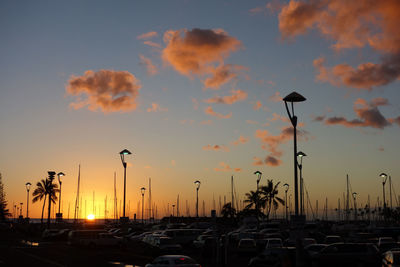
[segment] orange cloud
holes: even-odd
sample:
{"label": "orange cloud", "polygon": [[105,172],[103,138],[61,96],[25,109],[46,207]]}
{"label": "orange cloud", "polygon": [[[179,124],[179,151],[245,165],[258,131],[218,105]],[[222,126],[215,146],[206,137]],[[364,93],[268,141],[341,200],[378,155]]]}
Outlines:
{"label": "orange cloud", "polygon": [[248,142],[249,140],[249,138],[242,136],[241,135],[238,139],[238,140],[233,141],[232,144],[235,145],[244,144]]}
{"label": "orange cloud", "polygon": [[[139,91],[141,87],[140,82],[134,75],[126,71],[102,70],[96,71],[89,70],[85,72],[83,76],[71,76],[71,77],[66,86],[66,92],[71,95],[77,96],[77,101],[69,105],[76,109],[82,108],[88,105],[88,109],[92,111],[99,109],[105,113],[112,112],[126,112],[134,110],[137,108],[136,100],[139,94]],[[80,95],[86,95],[87,99],[82,99]]]}
{"label": "orange cloud", "polygon": [[281,102],[282,100],[282,95],[281,97],[280,92],[275,92],[275,94],[274,95],[269,97],[268,100],[272,102]]}
{"label": "orange cloud", "polygon": [[246,99],[248,95],[247,92],[240,90],[232,90],[231,92],[232,94],[233,95],[220,97],[218,96],[206,100],[203,102],[210,103],[229,104],[232,104],[236,102],[241,101]]}
{"label": "orange cloud", "polygon": [[238,75],[235,73],[240,66],[224,65],[224,59],[228,57],[230,53],[238,50],[241,46],[241,42],[235,38],[230,36],[223,29],[198,29],[196,28],[189,31],[185,29],[179,30],[169,30],[164,35],[164,41],[167,45],[162,52],[162,57],[164,61],[172,66],[175,70],[181,74],[192,78],[193,75],[201,76],[206,75],[211,75],[204,82],[206,88],[212,88],[216,89]]}
{"label": "orange cloud", "polygon": [[271,121],[275,121],[279,120],[283,122],[290,122],[289,118],[282,116],[276,113],[273,113],[273,117],[270,119],[267,120]]}
{"label": "orange cloud", "polygon": [[347,64],[340,64],[329,69],[323,66],[324,60],[320,58],[314,61],[314,65],[319,72],[317,80],[329,82],[337,86],[345,86],[369,90],[373,87],[385,85],[394,81],[400,77],[400,26],[400,6],[397,0],[373,1],[350,1],[342,0],[320,1],[291,1],[283,7],[279,15],[279,28],[284,38],[291,38],[297,35],[305,33],[308,29],[315,28],[328,38],[334,40],[333,48],[337,50],[352,48],[361,48],[368,45],[383,55],[381,63],[373,63],[369,62],[360,64],[355,68]]}
{"label": "orange cloud", "polygon": [[229,151],[229,147],[228,147],[224,145],[208,145],[203,147],[203,150],[210,151],[222,151],[227,152]]}
{"label": "orange cloud", "polygon": [[143,44],[153,47],[157,48],[161,48],[161,45],[157,43],[150,41],[144,41]]}
{"label": "orange cloud", "polygon": [[[232,169],[229,165],[223,162],[220,162],[219,165],[221,167],[217,168],[214,168],[214,171],[218,172],[221,171],[219,172],[224,172],[231,171]],[[240,172],[241,170],[241,168],[234,168],[233,170],[236,172]]]}
{"label": "orange cloud", "polygon": [[226,119],[231,118],[232,114],[232,112],[229,112],[231,113],[225,115],[218,113],[213,110],[211,106],[209,106],[205,109],[205,113],[212,116],[222,119]]}
{"label": "orange cloud", "polygon": [[262,105],[261,101],[258,101],[254,104],[253,109],[255,110],[259,110],[262,106]]}
{"label": "orange cloud", "polygon": [[156,66],[152,63],[151,59],[148,58],[140,54],[139,53],[140,63],[141,64],[145,66],[146,66],[148,76],[149,75],[154,75],[158,73],[158,70]]}
{"label": "orange cloud", "polygon": [[256,157],[252,158],[254,159],[253,165],[256,166],[261,166],[266,165],[274,167],[281,165],[282,161],[275,157],[269,155],[263,160],[259,159],[261,158]]}
{"label": "orange cloud", "polygon": [[151,107],[147,108],[147,112],[165,112],[169,110],[166,108],[159,107],[161,106],[158,103],[152,102]]}
{"label": "orange cloud", "polygon": [[377,107],[379,106],[388,105],[387,99],[383,98],[375,98],[369,103],[363,99],[359,98],[354,102],[354,106],[353,108],[358,118],[357,119],[349,120],[344,117],[328,117],[330,118],[321,117],[321,121],[327,125],[336,125],[334,124],[342,125],[349,128],[356,127],[370,127],[378,129],[382,129],[393,124],[393,120],[387,119],[380,112]]}
{"label": "orange cloud", "polygon": [[152,31],[150,32],[144,33],[138,36],[137,35],[137,39],[148,39],[158,36],[158,33],[154,31]]}

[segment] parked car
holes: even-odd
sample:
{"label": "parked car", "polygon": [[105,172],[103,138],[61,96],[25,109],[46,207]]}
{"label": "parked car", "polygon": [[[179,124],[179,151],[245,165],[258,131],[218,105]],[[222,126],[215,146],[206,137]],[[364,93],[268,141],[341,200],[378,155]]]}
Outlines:
{"label": "parked car", "polygon": [[266,249],[271,248],[283,247],[283,244],[281,239],[279,238],[268,238],[266,242],[266,246],[265,247]]}
{"label": "parked car", "polygon": [[210,237],[214,237],[210,235],[206,235],[202,234],[203,235],[199,235],[194,241],[193,239],[193,246],[196,248],[200,248],[204,247],[205,244],[205,240]]}
{"label": "parked car", "polygon": [[396,241],[391,237],[379,237],[378,240],[378,244],[377,242],[378,247],[383,244],[389,243],[393,243]]}
{"label": "parked car", "polygon": [[382,265],[385,267],[400,267],[400,251],[388,251],[383,254]]}
{"label": "parked car", "polygon": [[179,267],[201,267],[201,265],[196,263],[196,261],[191,258],[187,256],[181,255],[163,255],[165,256],[160,256],[156,258],[150,263],[145,265],[145,267],[166,267],[170,266]]}
{"label": "parked car", "polygon": [[295,262],[296,254],[296,247],[281,247],[279,248],[272,248],[266,249],[261,253],[255,257],[251,258],[248,264],[248,267],[254,267],[277,266],[294,266]]}
{"label": "parked car", "polygon": [[330,235],[326,236],[323,242],[325,244],[326,244],[343,243],[344,241],[342,237],[335,235]]}
{"label": "parked car", "polygon": [[373,267],[381,265],[381,257],[379,251],[375,245],[366,243],[362,244],[358,243],[336,243],[327,246],[318,253],[313,256],[311,260],[313,266],[369,266]]}
{"label": "parked car", "polygon": [[257,251],[256,242],[254,239],[248,238],[243,238],[242,240],[241,238],[238,244],[237,249],[238,253],[254,253]]}
{"label": "parked car", "polygon": [[151,245],[152,245],[159,248],[162,252],[167,253],[178,253],[182,251],[182,246],[179,244],[174,243],[172,239],[168,237],[164,236],[155,236]]}
{"label": "parked car", "polygon": [[378,246],[379,251],[382,253],[386,252],[387,251],[400,248],[400,243],[398,242],[392,242],[390,243],[383,243],[379,245]]}

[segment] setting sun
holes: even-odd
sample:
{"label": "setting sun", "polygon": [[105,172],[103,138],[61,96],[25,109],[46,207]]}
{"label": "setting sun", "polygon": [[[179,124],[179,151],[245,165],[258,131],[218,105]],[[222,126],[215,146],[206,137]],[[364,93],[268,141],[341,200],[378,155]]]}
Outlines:
{"label": "setting sun", "polygon": [[94,220],[95,219],[95,215],[91,214],[90,213],[87,217],[88,220]]}

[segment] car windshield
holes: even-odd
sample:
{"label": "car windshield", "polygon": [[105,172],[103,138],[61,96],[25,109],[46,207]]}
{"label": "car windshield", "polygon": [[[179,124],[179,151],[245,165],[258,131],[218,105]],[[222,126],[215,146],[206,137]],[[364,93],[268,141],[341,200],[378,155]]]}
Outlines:
{"label": "car windshield", "polygon": [[169,244],[174,244],[173,240],[168,238],[164,238],[160,239],[160,244],[164,245]]}

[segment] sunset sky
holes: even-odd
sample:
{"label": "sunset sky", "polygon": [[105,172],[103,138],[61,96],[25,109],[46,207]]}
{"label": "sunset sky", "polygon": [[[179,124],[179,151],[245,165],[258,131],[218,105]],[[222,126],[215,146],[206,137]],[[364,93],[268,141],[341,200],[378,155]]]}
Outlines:
{"label": "sunset sky", "polygon": [[[14,203],[26,202],[25,182],[35,183],[47,176],[47,171],[64,172],[62,199],[64,218],[70,205],[72,218],[77,185],[78,167],[81,163],[81,193],[90,210],[94,190],[97,209],[104,210],[104,199],[113,197],[113,178],[116,171],[118,199],[122,199],[123,167],[118,153],[126,148],[134,154],[127,157],[127,199],[130,203],[129,217],[136,213],[141,187],[148,187],[148,178],[152,178],[152,194],[160,218],[180,194],[181,213],[185,214],[187,200],[193,216],[195,205],[195,180],[201,180],[200,201],[205,201],[207,211],[220,197],[230,199],[230,178],[233,174],[238,196],[243,199],[245,193],[256,188],[255,170],[263,172],[262,185],[268,180],[290,184],[289,194],[293,194],[293,137],[282,98],[295,90],[308,100],[294,106],[299,123],[298,150],[307,154],[303,162],[304,178],[311,202],[329,200],[330,208],[335,208],[338,200],[346,189],[346,173],[350,178],[352,191],[357,192],[360,205],[365,204],[369,193],[373,207],[382,195],[381,171],[391,175],[395,191],[400,195],[400,81],[400,5],[397,0],[375,1],[257,1],[205,1],[183,0],[159,1],[0,1],[0,168],[10,210]],[[40,217],[42,203],[30,204],[30,217]],[[284,188],[279,186],[280,196],[284,197]]]}

